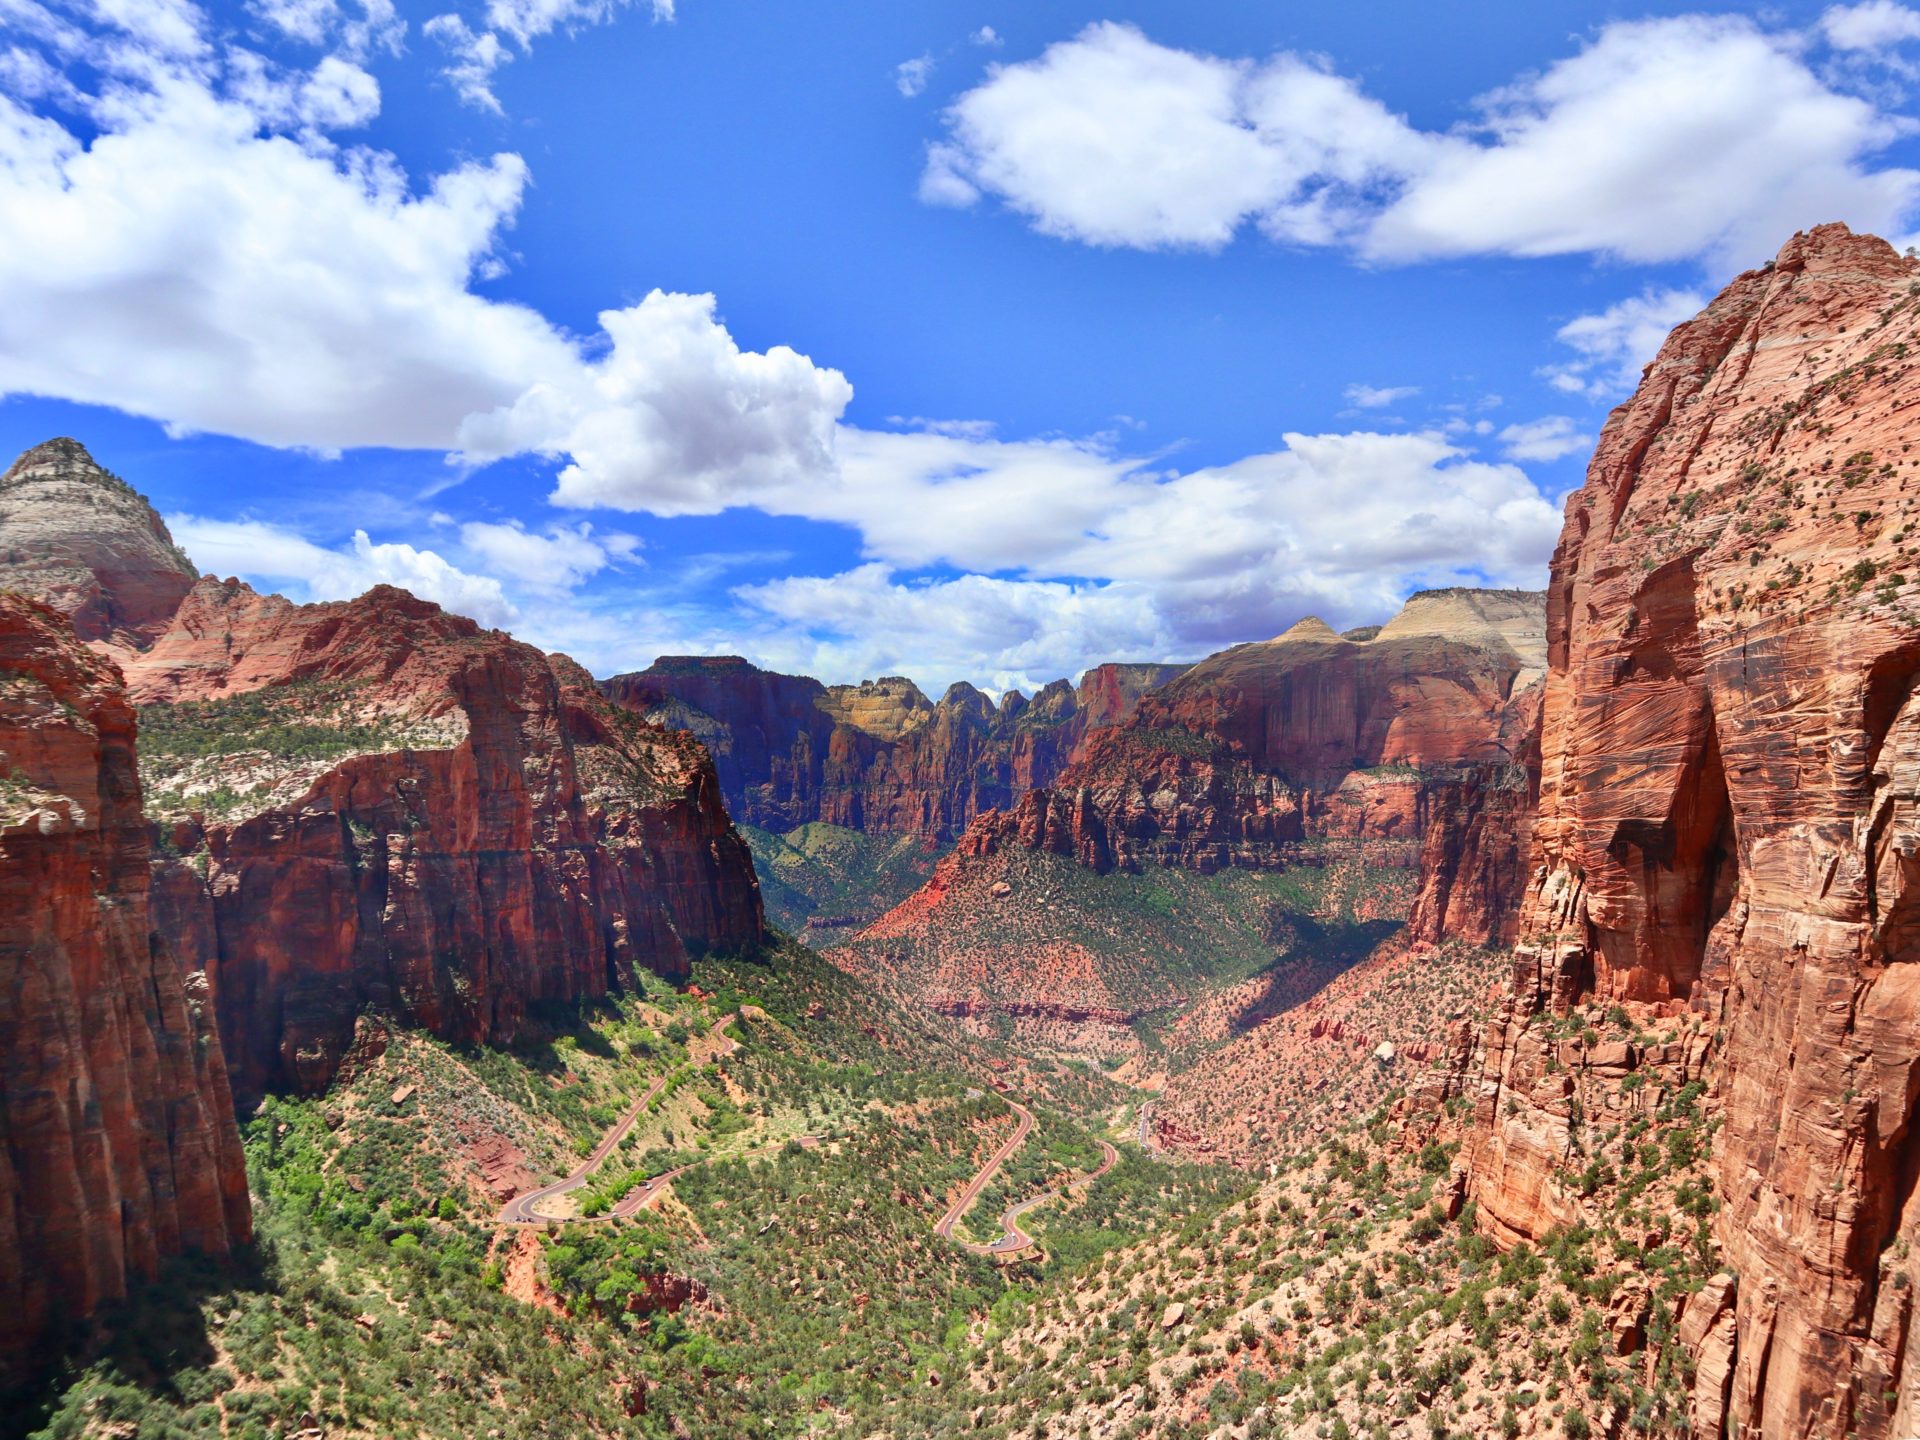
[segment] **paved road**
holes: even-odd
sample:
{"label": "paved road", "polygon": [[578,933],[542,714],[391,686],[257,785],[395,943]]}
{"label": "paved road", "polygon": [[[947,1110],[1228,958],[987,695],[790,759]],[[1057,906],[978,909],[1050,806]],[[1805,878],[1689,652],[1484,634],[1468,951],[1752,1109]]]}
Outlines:
{"label": "paved road", "polygon": [[[625,1137],[672,1076],[659,1077],[602,1139],[580,1165],[561,1180],[510,1200],[499,1213],[499,1223],[511,1225],[542,1225],[628,1218],[651,1206],[678,1177],[716,1157],[696,1161],[649,1178],[633,1188],[607,1213],[596,1217],[542,1215],[539,1204],[582,1187]],[[1070,1190],[1082,1188],[1106,1174],[1119,1160],[1114,1146],[1101,1139],[1102,1164],[1066,1186],[1036,1194],[1008,1208],[1001,1217],[1002,1235],[990,1243],[959,1242],[978,1255],[1013,1254],[1036,1243],[1019,1224],[1030,1211]],[[995,1151],[933,1228],[941,1238],[952,1238],[955,1226],[1030,1133],[1035,1123],[1031,1110],[1009,1097],[1007,1102],[1019,1118],[1014,1134]],[[723,1032],[734,1016],[728,1015],[712,1025],[706,1035],[715,1047],[707,1060],[732,1053],[740,1046]],[[796,1138],[802,1147],[818,1146],[821,1137],[807,1134]],[[768,1153],[787,1142],[781,1141],[750,1154]]]}
{"label": "paved road", "polygon": [[1098,1167],[1065,1186],[1035,1195],[1008,1208],[1001,1217],[1002,1235],[986,1245],[969,1244],[968,1248],[982,1254],[997,1255],[1011,1254],[1036,1245],[1034,1238],[1023,1229],[1020,1222],[1030,1212],[1069,1191],[1084,1188],[1111,1170],[1119,1158],[1117,1150],[1108,1142],[1100,1140],[1103,1159]]}
{"label": "paved road", "polygon": [[[1107,1173],[1118,1162],[1118,1151],[1101,1139],[1102,1164],[1069,1185],[1037,1194],[1008,1208],[1001,1217],[1002,1234],[990,1243],[960,1241],[967,1249],[981,1255],[1005,1255],[1033,1246],[1033,1239],[1021,1228],[1020,1221],[1032,1210],[1069,1190],[1083,1187]],[[1020,1118],[1013,1136],[996,1150],[933,1229],[941,1238],[952,1238],[955,1226],[1014,1152],[1020,1147],[1033,1127],[1034,1115],[1023,1105],[1009,1098],[1008,1102]]]}
{"label": "paved road", "polygon": [[996,1150],[985,1165],[970,1181],[954,1204],[934,1226],[934,1233],[942,1238],[951,1238],[954,1227],[1006,1161],[1022,1144],[1034,1125],[1034,1116],[1025,1106],[1009,1098],[1007,1102],[1020,1118],[1013,1136]]}
{"label": "paved road", "polygon": [[[672,1072],[657,1079],[601,1140],[581,1164],[561,1180],[510,1200],[498,1216],[499,1223],[514,1225],[542,1225],[563,1219],[538,1213],[539,1204],[582,1187],[611,1152],[626,1138],[641,1115],[671,1079]],[[682,1168],[650,1180],[623,1199],[610,1213],[628,1216],[641,1207],[650,1192],[690,1167]],[[715,1047],[708,1059],[734,1053],[739,1043],[723,1033],[734,1017],[728,1014],[708,1029],[707,1037]],[[605,1217],[564,1217],[573,1220],[601,1218]]]}

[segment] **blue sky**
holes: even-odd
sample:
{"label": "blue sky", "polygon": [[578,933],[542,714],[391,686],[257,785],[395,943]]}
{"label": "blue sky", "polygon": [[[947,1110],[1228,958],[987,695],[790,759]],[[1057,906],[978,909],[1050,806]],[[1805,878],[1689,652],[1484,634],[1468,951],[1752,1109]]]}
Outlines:
{"label": "blue sky", "polygon": [[902,670],[934,690],[953,679],[1026,687],[1106,658],[1190,658],[1319,613],[1337,625],[1382,618],[1410,588],[1441,583],[1537,584],[1593,436],[1666,329],[1798,228],[1836,218],[1907,243],[1920,209],[1912,103],[1920,14],[1891,1],[1753,10],[1535,5],[729,3],[725,0],[267,0],[201,9],[189,0],[0,0],[0,450],[70,433],[153,497],[200,565],[308,600],[394,581],[609,673],[676,651],[725,651],[836,681]]}

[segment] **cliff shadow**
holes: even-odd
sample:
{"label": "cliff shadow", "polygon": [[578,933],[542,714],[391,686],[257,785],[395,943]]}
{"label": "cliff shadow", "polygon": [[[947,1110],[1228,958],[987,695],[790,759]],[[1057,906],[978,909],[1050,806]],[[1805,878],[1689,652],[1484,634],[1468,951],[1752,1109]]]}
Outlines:
{"label": "cliff shadow", "polygon": [[[85,1434],[99,1421],[112,1422],[115,1392],[134,1392],[129,1401],[157,1400],[187,1408],[211,1396],[200,1393],[220,1355],[207,1323],[208,1302],[240,1293],[264,1293],[276,1289],[275,1268],[270,1253],[256,1244],[228,1259],[189,1254],[165,1262],[154,1280],[139,1284],[125,1298],[103,1307],[92,1319],[57,1322],[18,1376],[0,1377],[0,1440],[10,1440],[48,1430],[56,1421],[82,1418],[58,1413],[65,1394],[83,1379],[89,1380]],[[49,1433],[83,1433],[63,1426]]]}
{"label": "cliff shadow", "polygon": [[1262,986],[1259,996],[1236,1015],[1229,1027],[1231,1035],[1239,1036],[1310,1000],[1335,980],[1373,953],[1383,942],[1403,928],[1404,921],[1385,919],[1349,922],[1323,922],[1311,916],[1295,913],[1285,916],[1286,949],[1252,978]]}

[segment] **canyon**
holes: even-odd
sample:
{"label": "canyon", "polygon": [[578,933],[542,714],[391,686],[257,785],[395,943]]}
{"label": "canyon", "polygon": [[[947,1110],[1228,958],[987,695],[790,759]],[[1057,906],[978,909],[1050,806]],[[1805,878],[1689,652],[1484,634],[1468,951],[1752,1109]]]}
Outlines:
{"label": "canyon", "polygon": [[815,821],[874,834],[912,834],[951,842],[981,813],[1010,806],[1028,791],[1048,783],[1080,753],[1091,736],[1126,719],[1144,694],[1182,673],[1179,665],[1107,663],[1092,667],[1076,686],[1055,680],[1030,697],[1009,689],[997,703],[969,683],[955,683],[934,703],[902,676],[834,686],[759,669],[738,657],[663,657],[643,671],[617,675],[603,683],[609,700],[648,719],[694,733],[713,754],[730,813],[741,823],[782,833]]}
{"label": "canyon", "polygon": [[710,759],[690,736],[649,725],[609,704],[583,669],[386,586],[345,603],[300,605],[194,572],[147,503],[65,438],[27,452],[0,483],[7,527],[5,744],[6,860],[10,1168],[0,1194],[11,1235],[0,1292],[16,1300],[0,1345],[14,1359],[181,1251],[223,1252],[248,1235],[248,1207],[234,1114],[270,1090],[317,1093],[382,1050],[392,1026],[415,1027],[463,1044],[510,1041],[532,1005],[599,997],[647,972],[684,980],[692,955],[752,951],[765,936],[752,858],[727,816]]}
{"label": "canyon", "polygon": [[[1533,738],[1546,660],[1543,596],[1523,592],[1449,590],[1417,593],[1385,625],[1344,636],[1309,618],[1277,638],[1218,653],[1142,696],[1120,722],[1093,731],[1053,782],[976,819],[924,887],[832,953],[838,962],[952,1015],[1059,1019],[1062,1038],[1097,1042],[1087,1025],[1118,1029],[1196,998],[1211,980],[1202,957],[1233,924],[1207,892],[1227,885],[1260,934],[1245,936],[1246,964],[1273,958],[1302,919],[1315,929],[1304,950],[1339,951],[1314,921],[1358,926],[1410,919],[1410,940],[1484,945],[1510,938],[1525,875],[1527,826],[1537,774]],[[1127,897],[1149,889],[1168,892],[1137,914]],[[1371,947],[1347,945],[1342,968]],[[1249,876],[1276,876],[1268,895]]]}
{"label": "canyon", "polygon": [[[849,1398],[818,1375],[783,1423],[842,1409],[903,1434],[1249,1433],[1254,1404],[1303,1435],[1428,1410],[1449,1433],[1765,1440],[1900,1440],[1920,1428],[1920,1197],[1920,953],[1920,452],[1920,262],[1838,225],[1801,233],[1674,331],[1605,427],[1554,554],[1546,591],[1425,589],[1382,624],[1340,633],[1315,618],[1185,666],[1103,665],[1027,697],[953,685],[936,703],[899,676],[835,687],[724,657],[669,657],[609,680],[391,587],[305,606],[193,570],[146,503],[65,439],[31,450],[0,481],[0,906],[8,994],[0,1085],[1,1366],[30,1366],[38,1346],[182,1256],[244,1250],[253,1224],[236,1107],[280,1217],[389,1263],[399,1235],[444,1248],[433,1283],[482,1264],[462,1229],[461,1166],[533,1181],[592,1154],[613,1223],[515,1239],[505,1264],[568,1351],[614,1341],[572,1319],[629,1313],[642,1340],[611,1382],[631,1420],[685,1357],[681,1404],[730,1404],[716,1333],[744,1375],[764,1337],[862,1272],[857,1298],[805,1345],[851,1345],[902,1399]],[[845,881],[821,956],[770,934],[760,885],[817,863]],[[931,1232],[1007,1172],[985,1215],[1050,1197],[995,1272]],[[363,1148],[370,1133],[401,1135],[446,1168],[409,1190]],[[938,1274],[901,1342],[880,1296]],[[623,1280],[697,1299],[608,1307]],[[734,1027],[724,1056],[682,1038]],[[783,1375],[735,1389],[783,1397]]]}

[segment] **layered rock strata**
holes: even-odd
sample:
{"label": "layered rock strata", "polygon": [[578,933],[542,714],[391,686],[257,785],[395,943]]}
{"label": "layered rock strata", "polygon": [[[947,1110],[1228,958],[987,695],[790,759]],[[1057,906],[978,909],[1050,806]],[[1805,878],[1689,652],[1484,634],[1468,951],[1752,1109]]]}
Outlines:
{"label": "layered rock strata", "polygon": [[936,704],[901,676],[840,687],[760,670],[739,657],[664,657],[646,670],[612,678],[603,687],[615,704],[698,736],[713,752],[730,809],[741,822],[783,832],[816,820],[872,833],[957,837],[979,813],[1009,805],[1033,787],[1048,784],[1078,755],[1091,734],[1126,720],[1143,694],[1180,674],[1179,665],[1107,664],[1088,671],[1077,688],[1063,680],[1047,685],[1031,698],[1011,690],[997,704],[971,685],[955,684]]}
{"label": "layered rock strata", "polygon": [[351,1051],[362,1012],[464,1042],[510,1040],[531,1003],[597,997],[643,970],[682,979],[692,954],[750,949],[762,938],[761,903],[749,853],[727,817],[711,762],[692,736],[648,724],[606,702],[585,670],[387,586],[349,602],[303,606],[211,578],[198,584],[158,642],[128,662],[130,694],[149,708],[144,764],[167,849],[156,891],[163,924],[205,946],[228,1057],[240,1091],[324,1089]]}
{"label": "layered rock strata", "polygon": [[1554,1042],[1555,1016],[1584,1001],[1619,1005],[1639,1030],[1679,1033],[1693,1011],[1717,1032],[1716,1059],[1661,1054],[1669,1085],[1710,1069],[1719,1133],[1717,1239],[1732,1275],[1717,1297],[1690,1302],[1682,1324],[1699,1347],[1695,1418],[1699,1435],[1895,1438],[1920,1429],[1920,1328],[1915,1325],[1920,999],[1920,626],[1908,574],[1920,527],[1919,266],[1880,241],[1827,225],[1792,239],[1772,264],[1742,275],[1666,342],[1631,400],[1609,418],[1583,488],[1571,498],[1550,581],[1539,809],[1511,997],[1481,1043],[1467,1174],[1483,1225],[1503,1241],[1536,1237],[1579,1212],[1568,1182],[1566,1063]]}
{"label": "layered rock strata", "polygon": [[251,1238],[247,1185],[220,1042],[210,1011],[203,953],[152,930],[148,841],[135,756],[136,718],[113,665],[83,645],[60,613],[21,596],[0,593],[0,1067],[0,1378],[19,1380],[38,1363],[37,1350],[182,1252],[224,1254]]}
{"label": "layered rock strata", "polygon": [[23,453],[0,479],[0,573],[8,587],[37,597],[68,617],[80,638],[120,651],[150,643],[166,625],[198,575],[145,498],[98,465],[79,442],[61,437]]}

